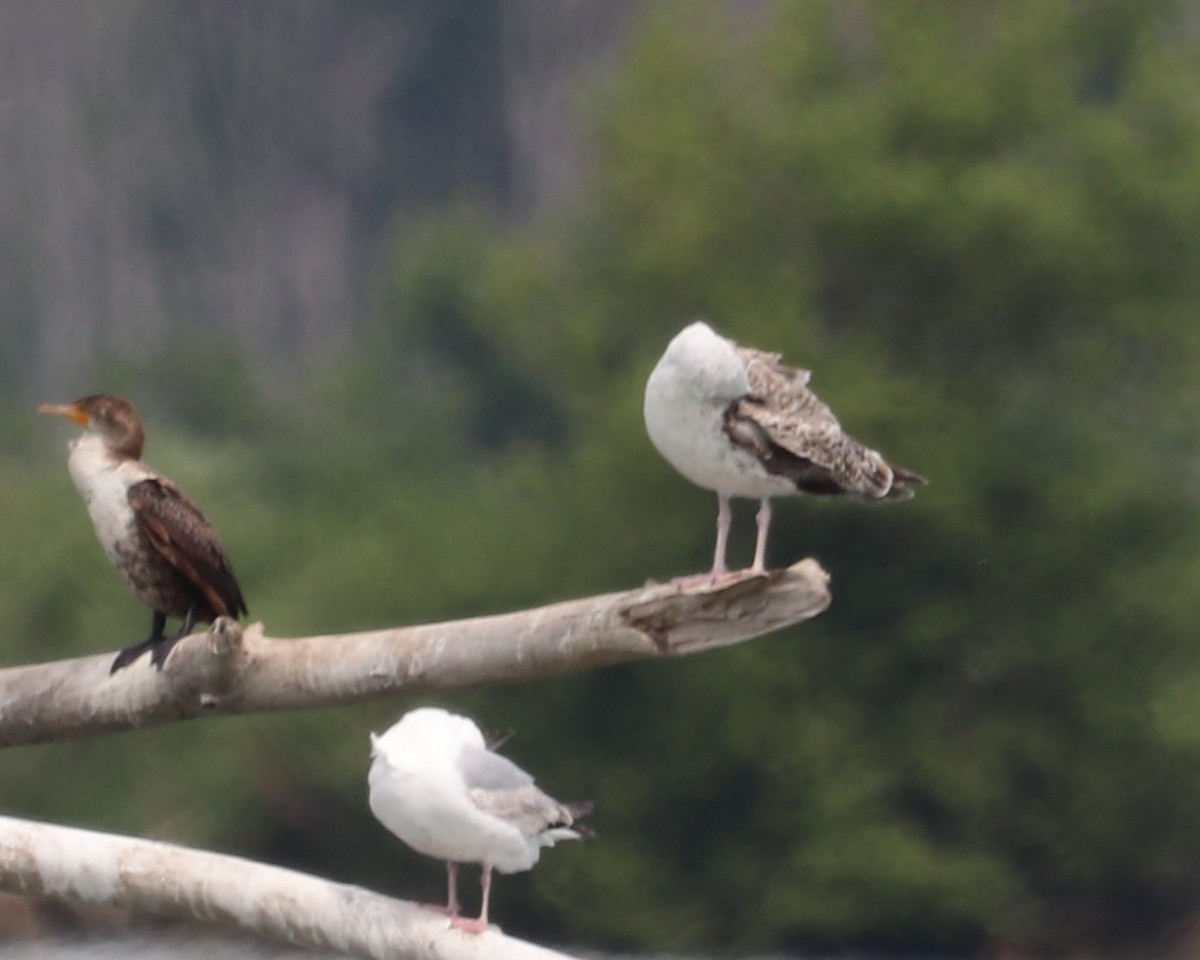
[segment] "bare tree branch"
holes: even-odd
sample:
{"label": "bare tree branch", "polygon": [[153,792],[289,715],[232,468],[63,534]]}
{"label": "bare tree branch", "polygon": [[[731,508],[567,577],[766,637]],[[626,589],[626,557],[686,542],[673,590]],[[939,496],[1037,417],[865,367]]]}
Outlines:
{"label": "bare tree branch", "polygon": [[828,576],[816,561],[807,559],[785,570],[684,589],[668,584],[570,601],[525,611],[451,622],[356,633],[282,640],[266,637],[258,623],[245,628],[226,618],[177,645],[161,674],[144,659],[109,678],[110,654],[0,670],[0,746],[34,743],[136,728],[203,715],[322,707],[422,691],[515,681],[641,659],[684,655],[733,644],[806,620],[829,606]]}
{"label": "bare tree branch", "polygon": [[0,816],[0,890],[239,927],[248,933],[375,960],[567,960],[566,955],[504,936],[495,926],[477,936],[450,928],[447,918],[408,902],[394,900],[366,890],[230,856],[195,850],[168,844]]}

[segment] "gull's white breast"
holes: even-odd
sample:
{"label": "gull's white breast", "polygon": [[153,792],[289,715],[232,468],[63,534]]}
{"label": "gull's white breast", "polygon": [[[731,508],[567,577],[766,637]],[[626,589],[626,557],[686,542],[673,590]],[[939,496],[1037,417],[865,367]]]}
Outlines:
{"label": "gull's white breast", "polygon": [[85,504],[99,540],[110,561],[119,566],[121,557],[131,548],[136,535],[133,511],[129,503],[128,490],[130,485],[154,474],[137,461],[115,459],[108,454],[100,437],[86,432],[71,443],[68,465],[71,476]]}
{"label": "gull's white breast", "polygon": [[407,845],[427,856],[454,862],[486,863],[505,873],[529,869],[538,860],[538,848],[510,824],[481,812],[473,803],[462,779],[449,765],[440,762],[419,770],[394,767],[383,755],[373,760],[369,776],[369,806],[378,820]]}
{"label": "gull's white breast", "polygon": [[733,443],[723,428],[728,406],[749,393],[749,380],[744,364],[731,343],[701,323],[693,323],[674,338],[647,380],[643,409],[646,428],[653,445],[674,468],[698,486],[726,494],[753,498],[794,493],[796,488],[790,481],[767,473],[756,456]]}

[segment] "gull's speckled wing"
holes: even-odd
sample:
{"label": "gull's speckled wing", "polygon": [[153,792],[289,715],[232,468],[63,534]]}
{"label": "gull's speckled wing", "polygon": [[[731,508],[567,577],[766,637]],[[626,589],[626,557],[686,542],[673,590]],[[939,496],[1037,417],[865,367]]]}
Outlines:
{"label": "gull's speckled wing", "polygon": [[736,351],[746,364],[751,393],[729,407],[724,426],[732,441],[757,455],[767,472],[790,478],[801,492],[819,495],[854,494],[869,499],[900,496],[903,488],[893,486],[893,470],[881,456],[842,431],[839,421],[827,405],[808,387],[811,372],[782,364],[780,355],[738,346]]}

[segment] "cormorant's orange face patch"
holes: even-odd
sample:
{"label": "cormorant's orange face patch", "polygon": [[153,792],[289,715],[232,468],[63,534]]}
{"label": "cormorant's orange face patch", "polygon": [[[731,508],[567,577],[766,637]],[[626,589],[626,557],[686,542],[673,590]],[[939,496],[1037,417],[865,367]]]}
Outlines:
{"label": "cormorant's orange face patch", "polygon": [[63,405],[51,404],[41,404],[38,408],[38,413],[59,415],[68,418],[84,428],[88,427],[90,423],[90,416],[76,404]]}

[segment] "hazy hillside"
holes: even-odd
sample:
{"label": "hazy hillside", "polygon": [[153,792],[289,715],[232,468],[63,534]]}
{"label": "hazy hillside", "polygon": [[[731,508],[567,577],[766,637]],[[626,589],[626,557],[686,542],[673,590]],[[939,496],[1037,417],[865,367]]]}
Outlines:
{"label": "hazy hillside", "polygon": [[79,5],[62,0],[8,0],[0,5],[0,156],[7,174],[0,183],[0,214],[6,226],[0,246],[0,372],[5,390],[71,391],[106,352],[126,359],[169,344],[218,340],[247,348],[268,377],[296,370],[359,327],[372,296],[372,279],[393,235],[457,197],[471,198],[508,217],[527,217],[573,188],[581,166],[578,93],[619,42],[639,0],[604,3],[486,0],[342,3],[308,0],[280,4],[196,3],[189,0],[117,0]]}

